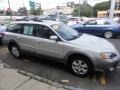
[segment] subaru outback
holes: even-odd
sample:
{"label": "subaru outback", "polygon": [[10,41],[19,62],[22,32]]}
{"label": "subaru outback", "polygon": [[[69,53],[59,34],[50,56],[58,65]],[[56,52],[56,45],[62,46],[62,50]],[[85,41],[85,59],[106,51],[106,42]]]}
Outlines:
{"label": "subaru outback", "polygon": [[61,62],[68,66],[71,71],[75,74],[81,77],[84,77],[89,75],[95,70],[102,70],[102,71],[106,70],[110,70],[115,69],[115,68],[119,63],[120,57],[119,59],[119,54],[117,50],[111,43],[104,39],[94,36],[86,34],[80,33],[79,33],[73,29],[68,26],[64,24],[59,22],[49,21],[40,22],[30,21],[20,21],[16,22],[12,22],[8,27],[4,37],[4,42],[6,42],[9,50],[14,57],[17,58],[21,57],[24,53],[41,56],[48,59],[49,57],[51,61],[52,60],[55,60],[59,62]]}

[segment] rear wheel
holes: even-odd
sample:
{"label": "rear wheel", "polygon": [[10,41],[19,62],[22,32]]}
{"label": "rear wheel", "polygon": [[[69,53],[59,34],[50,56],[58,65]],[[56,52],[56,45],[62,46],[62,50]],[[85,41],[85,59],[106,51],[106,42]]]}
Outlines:
{"label": "rear wheel", "polygon": [[93,70],[93,68],[91,62],[89,61],[90,60],[84,57],[74,56],[75,57],[71,57],[70,60],[69,65],[68,65],[71,71],[75,74],[81,77],[85,77],[89,75],[91,75],[91,74]]}
{"label": "rear wheel", "polygon": [[113,32],[111,31],[107,31],[104,33],[104,37],[108,39],[112,38],[113,36]]}
{"label": "rear wheel", "polygon": [[11,44],[10,47],[10,49],[9,49],[12,55],[16,58],[20,58],[21,56],[21,51],[17,45],[15,44]]}

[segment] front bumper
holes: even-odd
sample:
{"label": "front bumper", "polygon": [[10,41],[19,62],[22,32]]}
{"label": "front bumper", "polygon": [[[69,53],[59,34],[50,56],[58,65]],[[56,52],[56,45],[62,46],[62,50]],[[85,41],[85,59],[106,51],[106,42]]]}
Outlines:
{"label": "front bumper", "polygon": [[100,60],[96,63],[95,68],[95,69],[100,71],[111,70],[109,71],[116,69],[117,65],[118,66],[120,62],[120,57],[115,57],[114,59],[110,60]]}

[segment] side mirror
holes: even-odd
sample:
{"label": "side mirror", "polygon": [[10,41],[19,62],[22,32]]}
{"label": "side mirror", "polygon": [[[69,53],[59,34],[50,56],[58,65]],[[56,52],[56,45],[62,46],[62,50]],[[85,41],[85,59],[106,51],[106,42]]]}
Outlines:
{"label": "side mirror", "polygon": [[50,40],[57,41],[58,37],[56,36],[50,36]]}

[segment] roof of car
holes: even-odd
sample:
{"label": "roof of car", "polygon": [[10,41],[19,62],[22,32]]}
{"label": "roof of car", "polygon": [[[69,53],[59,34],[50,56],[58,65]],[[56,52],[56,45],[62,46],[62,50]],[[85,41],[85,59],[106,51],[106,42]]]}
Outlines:
{"label": "roof of car", "polygon": [[33,21],[19,21],[11,22],[12,25],[14,23],[19,24],[38,24],[42,25],[49,26],[60,23],[61,22],[47,20],[45,22],[45,20],[41,22]]}

